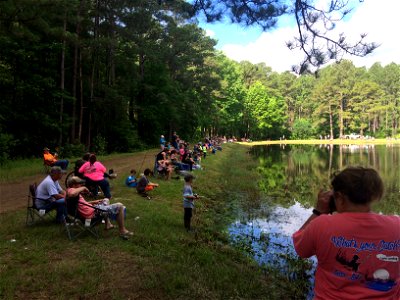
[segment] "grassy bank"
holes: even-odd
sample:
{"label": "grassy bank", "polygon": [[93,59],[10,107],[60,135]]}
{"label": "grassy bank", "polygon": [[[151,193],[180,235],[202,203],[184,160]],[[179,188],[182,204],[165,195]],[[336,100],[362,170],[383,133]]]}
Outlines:
{"label": "grassy bank", "polygon": [[50,222],[28,227],[24,225],[25,211],[1,215],[0,242],[0,299],[98,299],[102,298],[123,299],[295,299],[296,287],[274,272],[264,272],[251,260],[229,245],[225,229],[231,220],[230,210],[234,209],[236,201],[255,203],[260,199],[257,187],[257,175],[252,167],[254,163],[247,153],[247,147],[229,144],[225,146],[223,151],[209,157],[202,163],[206,170],[195,172],[194,190],[205,197],[197,202],[193,223],[197,230],[193,235],[183,230],[183,219],[181,192],[183,185],[182,179],[168,182],[153,179],[161,185],[154,193],[151,201],[139,197],[134,190],[125,187],[122,178],[113,181],[113,202],[123,202],[127,207],[127,227],[136,234],[128,241],[121,240],[116,231],[103,231],[101,239],[95,240],[88,235],[70,243],[59,226]]}

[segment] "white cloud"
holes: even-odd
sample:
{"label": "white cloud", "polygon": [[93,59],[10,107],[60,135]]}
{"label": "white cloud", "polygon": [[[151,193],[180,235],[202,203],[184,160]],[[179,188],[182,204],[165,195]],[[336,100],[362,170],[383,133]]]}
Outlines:
{"label": "white cloud", "polygon": [[[399,52],[400,44],[398,40],[396,31],[400,28],[400,20],[397,16],[400,10],[400,1],[396,0],[382,0],[378,1],[368,0],[361,4],[349,21],[338,23],[334,32],[337,34],[343,31],[349,39],[354,41],[363,33],[368,33],[367,41],[379,43],[382,45],[371,54],[363,58],[351,56],[344,57],[352,60],[356,66],[364,66],[369,67],[376,62],[381,62],[383,66],[392,62],[400,63],[400,57]],[[245,45],[235,44],[226,44],[221,47],[225,54],[232,59],[239,61],[243,60],[247,60],[253,63],[264,62],[274,70],[280,72],[290,70],[292,65],[299,63],[303,57],[303,53],[298,50],[289,50],[286,46],[285,42],[291,39],[297,32],[296,28],[284,27],[271,32],[262,33],[255,41]]]}
{"label": "white cloud", "polygon": [[360,33],[367,33],[367,39],[382,45],[373,52],[373,53],[363,58],[352,57],[353,62],[358,66],[365,66],[369,67],[375,62],[381,62],[383,66],[392,62],[400,63],[400,58],[399,51],[400,45],[396,32],[400,26],[400,18],[397,16],[400,10],[400,1],[396,0],[387,0],[373,1],[369,0],[364,2],[359,8],[349,22],[340,25],[340,29],[345,32],[350,36],[358,37]]}
{"label": "white cloud", "polygon": [[270,32],[263,32],[256,41],[246,45],[232,44],[228,44],[222,47],[222,51],[229,57],[237,61],[247,60],[255,64],[256,63],[265,62],[267,65],[272,67],[274,71],[282,72],[286,70],[290,70],[292,65],[294,65],[302,59],[302,53],[296,50],[292,51],[286,47],[286,42],[295,34],[295,30],[290,28],[284,28]]}
{"label": "white cloud", "polygon": [[205,31],[207,36],[210,36],[208,37],[214,38],[216,34],[215,33],[214,31],[210,29],[206,29]]}

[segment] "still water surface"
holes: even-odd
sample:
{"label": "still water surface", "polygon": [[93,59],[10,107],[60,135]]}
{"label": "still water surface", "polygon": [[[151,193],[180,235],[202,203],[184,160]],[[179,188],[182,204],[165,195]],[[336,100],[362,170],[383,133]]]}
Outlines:
{"label": "still water surface", "polygon": [[298,259],[294,251],[291,236],[305,221],[310,215],[319,189],[328,189],[332,173],[351,165],[356,166],[373,167],[380,173],[385,185],[385,197],[374,207],[374,211],[386,214],[400,214],[400,146],[370,145],[361,146],[355,145],[271,145],[253,147],[251,152],[258,161],[257,171],[263,176],[259,186],[267,196],[266,204],[260,206],[258,211],[248,211],[244,206],[240,212],[237,220],[228,229],[233,242],[255,258],[255,260],[267,270],[274,267],[290,279],[294,280],[304,292],[304,298],[312,298],[311,288],[313,284],[316,259],[312,258],[305,263]]}

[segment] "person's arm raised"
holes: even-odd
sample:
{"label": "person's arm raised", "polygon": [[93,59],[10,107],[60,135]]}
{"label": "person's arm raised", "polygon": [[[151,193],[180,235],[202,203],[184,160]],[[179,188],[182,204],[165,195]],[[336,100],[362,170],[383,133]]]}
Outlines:
{"label": "person's arm raised", "polygon": [[88,191],[87,187],[83,186],[82,187],[74,188],[69,189],[68,192],[68,196],[71,197],[75,197],[79,195],[81,193],[89,193],[89,189]]}
{"label": "person's arm raised", "polygon": [[329,214],[330,212],[330,208],[329,204],[330,200],[333,195],[333,191],[323,191],[321,190],[318,194],[317,202],[315,208],[313,209],[313,213],[302,226],[300,229],[301,230],[305,229],[311,221],[318,217],[319,215],[324,214]]}

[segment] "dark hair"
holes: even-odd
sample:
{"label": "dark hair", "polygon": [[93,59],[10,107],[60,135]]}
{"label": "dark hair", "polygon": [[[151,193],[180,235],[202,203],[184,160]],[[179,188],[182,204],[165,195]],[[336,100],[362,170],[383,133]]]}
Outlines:
{"label": "dark hair", "polygon": [[384,186],[382,180],[377,171],[371,168],[365,168],[360,166],[358,167],[348,167],[342,171],[334,175],[331,184],[333,188],[334,192],[340,192],[348,197],[351,202],[355,204],[367,204],[374,200],[379,200],[382,198],[384,191]]}
{"label": "dark hair", "polygon": [[135,169],[131,169],[130,172],[131,173],[136,173],[136,170]]}
{"label": "dark hair", "polygon": [[91,165],[95,164],[93,163],[96,162],[97,159],[95,154],[91,154],[89,158],[89,161]]}
{"label": "dark hair", "polygon": [[192,174],[188,174],[184,176],[184,178],[185,182],[189,182],[189,181],[194,179],[195,178]]}
{"label": "dark hair", "polygon": [[151,174],[152,173],[150,169],[148,168],[147,167],[144,171],[144,175],[147,176]]}
{"label": "dark hair", "polygon": [[82,158],[83,160],[88,161],[89,161],[89,159],[91,154],[92,153],[88,152],[84,154]]}

